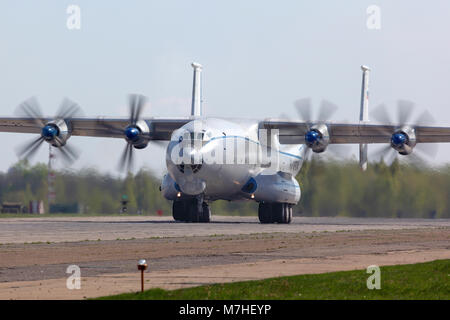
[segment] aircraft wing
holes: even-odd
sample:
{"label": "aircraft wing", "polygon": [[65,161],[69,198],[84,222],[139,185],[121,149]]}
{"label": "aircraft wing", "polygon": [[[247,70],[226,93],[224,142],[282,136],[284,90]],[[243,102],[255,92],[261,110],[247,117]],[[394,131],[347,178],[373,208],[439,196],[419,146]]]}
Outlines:
{"label": "aircraft wing", "polygon": [[[118,138],[124,138],[123,130],[129,125],[129,119],[97,118],[74,118],[67,121],[70,128],[70,135],[75,136],[101,137]],[[20,118],[8,117],[6,118],[0,118],[0,132],[31,133],[39,134],[45,124],[53,120],[50,118],[37,119],[29,118]],[[172,132],[191,120],[187,118],[173,118],[169,119],[157,118],[144,119],[150,129],[149,140],[170,140]]]}
{"label": "aircraft wing", "polygon": [[[359,124],[331,123],[324,123],[328,130],[330,144],[362,144],[389,143],[393,134],[402,127],[397,125],[371,124]],[[311,125],[304,122],[290,121],[271,119],[267,119],[260,123],[260,128],[271,129],[278,129],[280,143],[285,144],[298,144],[305,143],[305,134],[310,130]],[[419,126],[410,126],[415,130],[416,140],[417,143],[443,143],[450,142],[450,127]]]}

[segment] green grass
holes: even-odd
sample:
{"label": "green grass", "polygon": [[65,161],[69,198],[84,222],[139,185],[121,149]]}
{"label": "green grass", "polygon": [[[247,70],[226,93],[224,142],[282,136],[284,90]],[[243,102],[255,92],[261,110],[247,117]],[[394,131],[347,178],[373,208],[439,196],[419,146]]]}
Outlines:
{"label": "green grass", "polygon": [[[450,300],[450,260],[438,260],[431,262],[407,265],[381,267],[381,290],[369,290],[366,285],[367,278],[371,275],[364,270],[338,272],[310,275],[304,275],[284,277],[262,280],[210,285],[174,290],[151,289],[141,293],[130,293],[98,298],[102,299],[135,300],[146,300],[155,299],[159,300],[194,299],[212,299],[216,300],[227,299],[319,299],[419,299],[437,299]],[[151,272],[147,276],[151,283]]]}

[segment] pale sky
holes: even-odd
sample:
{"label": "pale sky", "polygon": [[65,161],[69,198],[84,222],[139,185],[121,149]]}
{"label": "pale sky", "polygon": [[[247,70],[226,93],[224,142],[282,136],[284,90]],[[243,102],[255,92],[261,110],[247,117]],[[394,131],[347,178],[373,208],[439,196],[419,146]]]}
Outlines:
{"label": "pale sky", "polygon": [[[450,43],[447,38],[450,27],[450,1],[437,1],[295,1],[228,0],[224,1],[193,0],[164,1],[16,0],[5,0],[0,3],[0,38],[2,42],[0,53],[0,116],[11,116],[19,103],[31,96],[37,96],[46,115],[54,115],[60,101],[66,96],[79,103],[87,116],[127,116],[126,94],[141,93],[149,97],[150,107],[144,114],[148,116],[183,116],[189,114],[192,85],[192,60],[203,64],[203,84],[204,114],[210,116],[240,116],[250,118],[278,117],[282,112],[295,117],[292,101],[310,96],[317,107],[322,99],[329,100],[341,107],[331,120],[357,121],[359,117],[361,75],[360,64],[372,67],[370,86],[371,107],[385,102],[395,121],[397,99],[413,100],[417,105],[416,115],[427,108],[434,116],[438,125],[450,125],[450,106],[446,94],[450,88]],[[94,167],[104,172],[116,173],[116,166],[125,145],[124,140],[73,137],[68,141],[82,151],[80,158],[72,167]],[[0,170],[4,170],[17,161],[15,147],[30,139],[32,135],[0,133]],[[137,152],[137,168],[145,164],[159,173],[164,166],[163,152],[155,146]],[[81,8],[81,30],[68,30],[66,9],[73,4]],[[376,4],[380,10],[380,30],[368,29],[366,8]],[[450,145],[441,144],[435,163],[450,162]],[[48,161],[48,148],[43,146],[32,161]]]}

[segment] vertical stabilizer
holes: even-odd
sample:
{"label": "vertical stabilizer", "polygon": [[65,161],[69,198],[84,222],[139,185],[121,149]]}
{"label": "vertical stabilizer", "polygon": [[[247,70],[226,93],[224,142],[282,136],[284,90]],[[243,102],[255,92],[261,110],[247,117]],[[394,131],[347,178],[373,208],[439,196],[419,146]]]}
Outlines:
{"label": "vertical stabilizer", "polygon": [[201,95],[201,76],[202,66],[199,64],[195,62],[191,64],[194,69],[193,82],[192,102],[191,115],[194,116],[201,116],[202,114],[202,109],[201,102],[202,104]]}
{"label": "vertical stabilizer", "polygon": [[[363,65],[361,68],[363,72],[362,79],[361,97],[360,116],[360,123],[363,124],[369,122],[369,76],[370,68]],[[360,166],[363,171],[367,170],[368,162],[368,144],[360,144]]]}

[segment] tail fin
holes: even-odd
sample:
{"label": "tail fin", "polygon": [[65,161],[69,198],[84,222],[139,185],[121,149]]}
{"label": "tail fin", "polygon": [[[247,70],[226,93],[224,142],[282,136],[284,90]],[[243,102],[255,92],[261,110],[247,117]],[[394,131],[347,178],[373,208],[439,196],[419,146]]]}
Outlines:
{"label": "tail fin", "polygon": [[[360,118],[360,123],[365,123],[369,122],[369,76],[370,68],[363,65],[361,68],[363,72],[362,79],[361,97]],[[368,144],[360,144],[360,166],[363,171],[367,171],[368,161]]]}
{"label": "tail fin", "polygon": [[191,115],[194,116],[201,116],[202,114],[201,82],[201,75],[202,67],[200,64],[196,63],[192,63],[192,67],[194,68],[193,85],[192,100]]}

